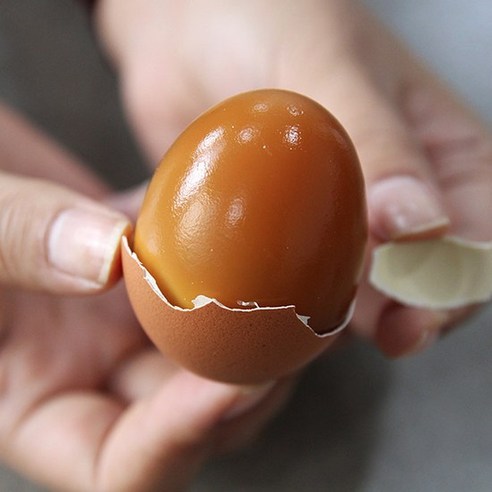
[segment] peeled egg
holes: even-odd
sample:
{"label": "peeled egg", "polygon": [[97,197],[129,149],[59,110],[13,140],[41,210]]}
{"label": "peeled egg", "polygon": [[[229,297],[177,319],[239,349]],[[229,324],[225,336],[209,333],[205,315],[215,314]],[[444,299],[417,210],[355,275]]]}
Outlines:
{"label": "peeled egg", "polygon": [[124,274],[130,299],[143,328],[161,351],[179,364],[205,377],[235,383],[253,383],[281,377],[301,368],[334,341],[333,334],[346,325],[351,313],[360,276],[367,235],[367,225],[363,179],[357,155],[348,135],[337,120],[323,107],[309,98],[289,91],[269,89],[240,94],[224,101],[201,115],[182,133],[164,156],[149,185],[137,222],[132,244],[123,249]]}

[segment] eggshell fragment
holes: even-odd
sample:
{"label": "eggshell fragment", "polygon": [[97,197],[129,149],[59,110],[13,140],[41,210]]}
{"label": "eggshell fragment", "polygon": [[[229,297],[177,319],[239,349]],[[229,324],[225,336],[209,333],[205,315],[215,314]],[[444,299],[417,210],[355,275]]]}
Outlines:
{"label": "eggshell fragment", "polygon": [[331,336],[347,325],[350,314],[345,322],[333,332],[323,335],[316,334],[297,315],[293,306],[245,309],[230,309],[211,299],[199,299],[195,308],[185,309],[173,306],[166,300],[149,273],[130,249],[128,242],[124,237],[122,248],[122,259],[125,280],[130,301],[142,326],[157,348],[178,364],[204,377],[224,382],[240,384],[255,384],[283,377],[301,368],[332,344],[336,337]]}
{"label": "eggshell fragment", "polygon": [[462,307],[473,303],[486,302],[492,298],[492,242],[473,242],[454,237],[423,241],[387,243],[375,249],[369,279],[371,284],[386,295],[404,304],[417,307],[433,309],[446,309]]}

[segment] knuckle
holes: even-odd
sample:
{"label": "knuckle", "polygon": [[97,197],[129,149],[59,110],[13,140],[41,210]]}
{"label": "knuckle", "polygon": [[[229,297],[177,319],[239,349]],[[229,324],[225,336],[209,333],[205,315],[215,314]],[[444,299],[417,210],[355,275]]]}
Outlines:
{"label": "knuckle", "polygon": [[20,252],[24,243],[23,237],[25,233],[25,226],[18,216],[17,209],[19,198],[15,194],[3,191],[0,195],[0,205],[1,209],[0,216],[0,237],[2,238],[0,246],[0,275],[3,280],[7,280],[13,276],[21,256]]}
{"label": "knuckle", "polygon": [[34,211],[31,215],[28,210],[32,208],[33,200],[32,193],[27,189],[7,185],[0,188],[0,281],[22,283],[26,280],[30,270],[39,270],[44,260],[44,243],[42,237],[37,237],[38,225],[34,223]]}

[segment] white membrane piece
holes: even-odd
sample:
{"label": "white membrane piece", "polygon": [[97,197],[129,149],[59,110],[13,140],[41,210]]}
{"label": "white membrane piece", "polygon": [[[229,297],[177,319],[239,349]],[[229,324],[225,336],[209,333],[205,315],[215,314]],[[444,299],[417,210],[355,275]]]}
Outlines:
{"label": "white membrane piece", "polygon": [[489,301],[492,297],[492,242],[473,242],[454,237],[447,237],[439,239],[411,242],[396,242],[384,244],[374,250],[369,280],[373,286],[388,296],[406,305],[434,309],[445,309],[462,307],[471,304]]}

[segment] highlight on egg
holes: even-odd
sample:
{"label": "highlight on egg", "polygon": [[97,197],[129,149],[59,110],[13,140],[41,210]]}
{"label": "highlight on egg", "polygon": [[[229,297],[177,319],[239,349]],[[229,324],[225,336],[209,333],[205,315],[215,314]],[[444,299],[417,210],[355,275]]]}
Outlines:
{"label": "highlight on egg", "polygon": [[178,364],[202,376],[225,382],[248,384],[279,378],[298,370],[331,345],[350,318],[360,277],[367,238],[367,223],[363,176],[354,146],[340,123],[321,105],[302,95],[285,90],[263,89],[237,95],[218,104],[197,118],[177,139],[164,156],[149,185],[136,225],[134,237],[123,246],[124,277],[131,303],[142,326],[159,350]]}

